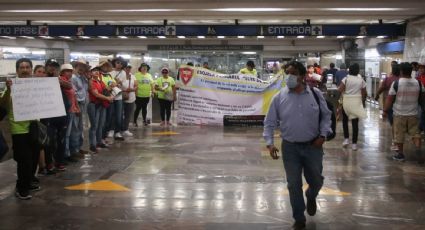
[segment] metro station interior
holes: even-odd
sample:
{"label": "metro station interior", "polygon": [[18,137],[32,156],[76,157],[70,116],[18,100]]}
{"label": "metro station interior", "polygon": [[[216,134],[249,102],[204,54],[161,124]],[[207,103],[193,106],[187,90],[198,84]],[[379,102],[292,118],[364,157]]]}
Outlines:
{"label": "metro station interior", "polygon": [[[106,61],[120,57],[132,66],[131,72],[134,76],[143,62],[148,64],[154,82],[162,76],[165,67],[169,72],[169,76],[179,82],[180,68],[191,62],[197,71],[207,62],[210,73],[226,75],[237,74],[251,60],[254,64],[258,80],[270,83],[280,73],[285,80],[285,66],[294,60],[306,66],[318,64],[325,72],[333,62],[337,69],[357,63],[367,91],[365,107],[366,118],[360,119],[357,149],[342,146],[345,140],[341,118],[336,123],[336,138],[323,144],[323,186],[317,198],[317,215],[307,216],[305,228],[295,228],[286,173],[279,150],[279,160],[272,159],[263,136],[264,125],[235,125],[199,123],[182,125],[180,116],[192,116],[183,112],[178,98],[182,90],[178,90],[171,113],[171,125],[162,126],[159,106],[156,96],[151,98],[146,112],[150,125],[144,125],[140,114],[138,127],[132,120],[127,130],[133,134],[122,140],[106,137],[108,148],[81,156],[77,162],[67,162],[65,171],[55,171],[50,175],[35,173],[41,189],[31,192],[32,199],[22,200],[15,196],[18,175],[8,117],[0,121],[0,129],[10,149],[0,161],[0,229],[105,229],[318,229],[425,229],[425,169],[410,138],[404,138],[405,162],[393,161],[392,128],[384,116],[385,96],[377,97],[379,87],[392,73],[393,63],[415,62],[425,67],[425,0],[352,1],[326,0],[317,1],[303,0],[292,1],[192,0],[87,0],[37,1],[15,0],[0,2],[0,96],[7,91],[6,82],[17,77],[17,59],[29,58],[33,66],[46,64],[46,60],[53,59],[60,65],[84,61],[91,69]],[[331,83],[324,97],[333,103],[338,103],[339,91]],[[89,118],[84,118],[83,149],[89,149]],[[281,150],[282,138],[277,128],[274,138],[275,145]],[[223,101],[235,101],[230,94]],[[309,188],[305,179],[303,190]],[[267,115],[264,111],[255,115]],[[425,140],[423,130],[420,139]],[[425,157],[423,144],[421,150]]]}

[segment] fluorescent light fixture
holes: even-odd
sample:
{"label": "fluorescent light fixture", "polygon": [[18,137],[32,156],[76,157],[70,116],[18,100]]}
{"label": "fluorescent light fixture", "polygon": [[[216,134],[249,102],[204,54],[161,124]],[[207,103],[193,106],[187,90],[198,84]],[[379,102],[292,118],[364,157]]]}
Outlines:
{"label": "fluorescent light fixture", "polygon": [[341,54],[337,54],[336,56],[335,54],[335,59],[338,60],[342,60],[342,55]]}
{"label": "fluorescent light fixture", "polygon": [[6,53],[25,54],[27,54],[31,53],[27,48],[17,47],[5,47],[7,48],[3,48],[3,52]]}
{"label": "fluorescent light fixture", "polygon": [[224,39],[226,37],[224,36],[217,36],[218,39]]}
{"label": "fluorescent light fixture", "polygon": [[12,13],[55,13],[68,12],[72,12],[77,10],[72,10],[54,9],[49,10],[47,9],[41,9],[39,10],[1,10],[1,12]]}
{"label": "fluorescent light fixture", "polygon": [[237,36],[237,38],[245,38],[245,36]]}
{"label": "fluorescent light fixture", "polygon": [[305,38],[305,36],[298,36],[296,37],[300,39]]}
{"label": "fluorescent light fixture", "polygon": [[26,36],[21,36],[21,38],[32,39],[36,39],[34,37]]}
{"label": "fluorescent light fixture", "polygon": [[117,36],[121,39],[128,39],[128,37],[126,36]]}
{"label": "fluorescent light fixture", "polygon": [[40,36],[41,38],[46,39],[53,39],[53,37],[49,36]]}
{"label": "fluorescent light fixture", "polygon": [[387,37],[386,36],[377,36],[378,39],[382,39]]}
{"label": "fluorescent light fixture", "polygon": [[163,39],[167,38],[165,37],[167,36],[158,36],[158,38]]}
{"label": "fluorescent light fixture", "polygon": [[86,39],[90,39],[90,37],[88,36],[79,36],[79,38]]}
{"label": "fluorescent light fixture", "polygon": [[109,39],[109,37],[107,36],[98,36],[99,38],[104,39]]}
{"label": "fluorescent light fixture", "polygon": [[244,51],[246,52],[241,52],[241,54],[250,55],[258,54],[256,52],[252,51]]}
{"label": "fluorescent light fixture", "polygon": [[183,36],[176,36],[181,39],[185,39],[187,37]]}
{"label": "fluorescent light fixture", "polygon": [[258,39],[262,39],[266,37],[263,36],[257,36]]}
{"label": "fluorescent light fixture", "polygon": [[142,39],[146,39],[148,37],[144,36],[138,36],[138,38]]}
{"label": "fluorescent light fixture", "polygon": [[206,37],[204,36],[197,36],[198,38],[203,39]]}
{"label": "fluorescent light fixture", "polygon": [[325,36],[317,36],[318,40],[319,39],[325,38]]}
{"label": "fluorescent light fixture", "polygon": [[71,37],[69,36],[58,36],[65,39],[71,39]]}
{"label": "fluorescent light fixture", "polygon": [[286,11],[290,11],[293,9],[283,8],[218,8],[214,9],[207,9],[203,11],[208,11],[225,12],[277,12]]}
{"label": "fluorescent light fixture", "polygon": [[320,9],[319,7],[319,10],[332,11],[399,11],[406,10],[403,8],[326,8]]}
{"label": "fluorescent light fixture", "polygon": [[125,59],[131,59],[131,55],[127,54],[119,54],[116,56],[121,57]]}
{"label": "fluorescent light fixture", "polygon": [[278,39],[282,39],[286,37],[284,36],[277,36]]}
{"label": "fluorescent light fixture", "polygon": [[357,36],[356,38],[360,39],[365,38],[365,36]]}
{"label": "fluorescent light fixture", "polygon": [[44,55],[47,53],[43,50],[39,50],[37,51],[32,51],[30,52],[34,55]]}
{"label": "fluorescent light fixture", "polygon": [[174,12],[181,11],[183,10],[177,9],[117,9],[115,10],[104,10],[107,12]]}
{"label": "fluorescent light fixture", "polygon": [[344,38],[346,37],[342,35],[336,37],[340,39]]}
{"label": "fluorescent light fixture", "polygon": [[2,38],[12,39],[16,39],[16,37],[8,36],[0,36]]}

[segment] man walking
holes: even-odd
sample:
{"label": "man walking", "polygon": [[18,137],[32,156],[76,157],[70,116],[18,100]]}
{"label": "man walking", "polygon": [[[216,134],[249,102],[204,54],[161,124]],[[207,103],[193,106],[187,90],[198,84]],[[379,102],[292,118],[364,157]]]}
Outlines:
{"label": "man walking", "polygon": [[[324,179],[322,175],[323,148],[322,147],[327,135],[331,132],[331,111],[328,110],[326,102],[322,94],[318,89],[307,87],[305,83],[306,69],[300,62],[292,62],[288,64],[287,72],[288,76],[286,81],[287,85],[273,98],[268,112],[264,122],[264,131],[263,135],[266,141],[268,149],[273,159],[278,159],[278,150],[274,145],[274,130],[279,125],[282,138],[282,145],[283,159],[287,180],[289,193],[293,214],[295,220],[294,229],[304,229],[306,225],[306,219],[304,213],[306,207],[303,195],[302,173],[304,170],[304,176],[309,186],[306,192],[307,202],[307,211],[310,216],[315,215],[317,207],[316,204],[316,198],[323,184]],[[316,101],[314,93],[319,98],[320,106]]]}

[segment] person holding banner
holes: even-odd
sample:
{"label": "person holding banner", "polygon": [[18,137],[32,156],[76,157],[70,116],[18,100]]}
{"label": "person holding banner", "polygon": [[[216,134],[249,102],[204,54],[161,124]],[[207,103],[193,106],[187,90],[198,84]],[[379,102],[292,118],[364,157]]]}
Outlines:
{"label": "person holding banner", "polygon": [[[282,151],[283,161],[287,179],[289,193],[293,214],[295,220],[294,229],[304,229],[306,225],[306,218],[304,214],[306,207],[303,195],[303,188],[302,171],[309,186],[305,193],[307,200],[307,213],[311,216],[315,216],[317,208],[316,198],[323,184],[324,177],[322,176],[323,164],[323,144],[328,134],[332,133],[331,126],[331,112],[328,108],[324,97],[319,89],[308,87],[305,82],[306,69],[302,63],[294,61],[289,64],[287,70],[288,75],[286,87],[273,97],[269,110],[264,121],[264,130],[263,135],[271,156],[275,160],[279,158],[277,154],[278,150],[274,145],[274,131],[279,125],[282,139]],[[318,97],[319,105],[314,97]]]}
{"label": "person holding banner", "polygon": [[257,71],[256,71],[254,62],[252,60],[248,60],[246,64],[246,68],[241,69],[239,72],[240,74],[251,75],[255,77],[258,77]]}
{"label": "person holding banner", "polygon": [[[31,141],[31,136],[29,131],[30,121],[15,121],[12,105],[11,88],[13,87],[11,79],[6,81],[7,89],[0,101],[0,106],[7,108],[12,137],[13,151],[13,158],[17,163],[17,174],[18,178],[16,184],[16,189],[15,193],[16,197],[22,200],[27,200],[32,198],[29,191],[36,191],[40,190],[39,181],[35,176],[40,150],[39,146]],[[30,78],[32,73],[32,63],[30,59],[22,58],[16,61],[16,72],[18,78]]]}
{"label": "person holding banner", "polygon": [[138,126],[137,121],[140,111],[141,110],[142,110],[142,114],[143,120],[144,125],[147,126],[148,124],[147,119],[146,121],[147,115],[147,107],[149,103],[150,98],[153,94],[155,90],[154,89],[154,82],[151,75],[148,73],[149,67],[146,63],[142,63],[139,68],[139,73],[138,71],[135,75],[137,82],[136,107],[133,118],[134,125],[137,127]]}
{"label": "person holding banner", "polygon": [[158,78],[155,86],[155,90],[157,91],[159,104],[160,104],[160,109],[161,121],[160,126],[173,126],[170,122],[171,114],[171,108],[172,102],[176,100],[176,92],[175,83],[174,79],[168,76],[169,72],[169,70],[166,66],[161,69],[162,77]]}

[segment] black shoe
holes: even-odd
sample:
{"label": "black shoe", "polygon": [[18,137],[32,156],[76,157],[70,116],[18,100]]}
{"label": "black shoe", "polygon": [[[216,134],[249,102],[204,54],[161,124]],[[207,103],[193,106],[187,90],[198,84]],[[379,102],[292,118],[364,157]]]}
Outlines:
{"label": "black shoe", "polygon": [[316,200],[314,199],[307,199],[307,212],[310,216],[314,216],[316,214],[317,208]]}
{"label": "black shoe", "polygon": [[292,227],[294,230],[304,230],[306,227],[306,222],[304,221],[296,221]]}
{"label": "black shoe", "polygon": [[90,152],[94,154],[98,153],[98,151],[96,147],[92,146],[91,148],[90,146]]}
{"label": "black shoe", "polygon": [[397,161],[404,162],[405,161],[405,157],[403,153],[399,153],[395,155],[394,155],[392,159]]}
{"label": "black shoe", "polygon": [[97,145],[99,148],[103,148],[104,149],[109,147],[103,143],[102,143]]}
{"label": "black shoe", "polygon": [[39,185],[40,184],[40,180],[38,178],[34,177],[33,178],[31,182],[31,184],[35,184]]}
{"label": "black shoe", "polygon": [[71,157],[67,157],[66,160],[71,163],[75,163],[79,162],[79,160],[72,156]]}
{"label": "black shoe", "polygon": [[138,124],[135,120],[134,125],[136,127],[138,127]]}
{"label": "black shoe", "polygon": [[31,192],[40,191],[41,189],[41,187],[39,185],[31,184],[29,189]]}
{"label": "black shoe", "polygon": [[32,198],[33,197],[29,194],[28,190],[27,192],[23,192],[15,191],[15,196],[20,199],[23,200],[28,200]]}

